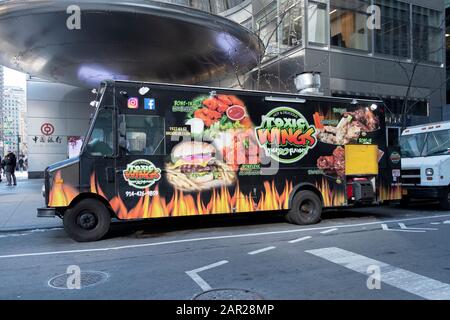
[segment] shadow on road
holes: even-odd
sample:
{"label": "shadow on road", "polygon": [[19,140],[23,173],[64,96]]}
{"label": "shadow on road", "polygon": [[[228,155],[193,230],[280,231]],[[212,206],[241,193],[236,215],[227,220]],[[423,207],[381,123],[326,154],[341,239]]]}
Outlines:
{"label": "shadow on road", "polygon": [[[144,238],[157,237],[167,233],[178,231],[186,231],[221,228],[248,227],[248,231],[258,228],[265,225],[276,224],[284,224],[288,225],[284,218],[284,212],[266,212],[226,215],[215,215],[171,218],[164,218],[133,222],[121,222],[113,223],[107,238],[122,237],[129,237]],[[334,223],[342,220],[365,219],[394,219],[399,217],[399,215],[409,215],[420,211],[421,213],[428,212],[432,213],[440,212],[444,213],[447,211],[441,211],[438,204],[426,202],[418,202],[405,209],[397,205],[367,207],[325,210],[322,215],[323,222]]]}

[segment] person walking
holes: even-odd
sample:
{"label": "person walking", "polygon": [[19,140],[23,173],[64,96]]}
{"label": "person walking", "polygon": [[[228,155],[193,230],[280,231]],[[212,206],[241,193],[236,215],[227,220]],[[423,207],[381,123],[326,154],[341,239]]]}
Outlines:
{"label": "person walking", "polygon": [[19,166],[19,171],[22,173],[24,170],[24,158],[25,157],[21,156],[18,162]]}
{"label": "person walking", "polygon": [[12,186],[12,183],[15,187],[17,184],[17,180],[15,175],[15,171],[17,166],[17,159],[14,153],[10,152],[5,158],[5,171],[7,179],[7,186]]}

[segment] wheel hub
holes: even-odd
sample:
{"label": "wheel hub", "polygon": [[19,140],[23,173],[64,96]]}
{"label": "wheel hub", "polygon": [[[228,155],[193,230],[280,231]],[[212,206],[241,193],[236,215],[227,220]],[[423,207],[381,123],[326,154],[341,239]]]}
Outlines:
{"label": "wheel hub", "polygon": [[82,227],[84,229],[89,230],[94,229],[97,223],[97,220],[94,214],[90,212],[83,212],[79,215],[78,220],[78,225]]}
{"label": "wheel hub", "polygon": [[300,209],[302,213],[308,214],[312,213],[313,209],[313,206],[311,202],[307,201],[306,201],[301,204]]}

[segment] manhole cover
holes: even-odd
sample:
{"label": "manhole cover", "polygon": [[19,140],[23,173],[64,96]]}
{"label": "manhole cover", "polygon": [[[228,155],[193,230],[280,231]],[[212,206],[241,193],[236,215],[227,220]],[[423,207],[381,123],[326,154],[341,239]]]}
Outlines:
{"label": "manhole cover", "polygon": [[195,296],[192,300],[263,300],[263,297],[256,293],[243,289],[215,289],[206,291]]}
{"label": "manhole cover", "polygon": [[[107,280],[108,278],[108,274],[103,272],[97,271],[82,271],[80,274],[80,289],[81,289],[97,285]],[[48,283],[49,286],[56,289],[69,289],[68,284],[68,280],[69,276],[73,276],[73,274],[62,274],[54,277],[49,280]]]}

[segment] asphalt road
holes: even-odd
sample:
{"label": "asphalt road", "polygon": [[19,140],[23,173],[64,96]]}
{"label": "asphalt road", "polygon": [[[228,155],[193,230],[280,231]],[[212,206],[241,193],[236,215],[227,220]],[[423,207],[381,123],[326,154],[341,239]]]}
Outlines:
{"label": "asphalt road", "polygon": [[[93,243],[77,243],[68,238],[63,230],[59,229],[0,233],[0,299],[192,299],[199,294],[214,289],[245,289],[264,299],[450,299],[450,212],[441,211],[433,205],[422,205],[412,209],[402,209],[395,207],[378,207],[326,212],[322,223],[312,226],[296,226],[285,223],[282,217],[255,213],[251,216],[184,218],[154,221],[149,223],[115,224],[107,239]],[[97,281],[94,285],[71,290],[54,288],[48,282],[57,286],[67,281],[59,282],[54,277],[65,274],[71,264],[81,268],[81,286]]]}

